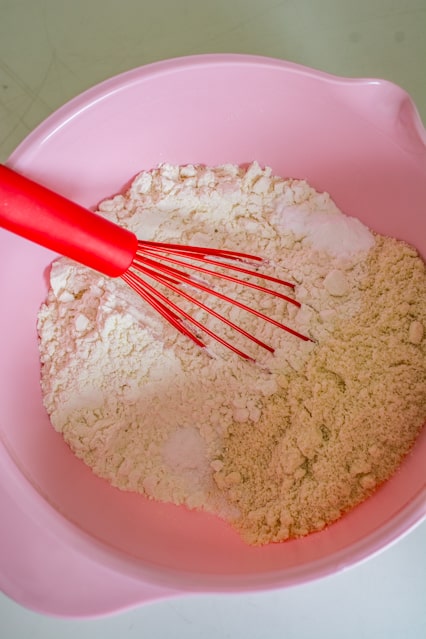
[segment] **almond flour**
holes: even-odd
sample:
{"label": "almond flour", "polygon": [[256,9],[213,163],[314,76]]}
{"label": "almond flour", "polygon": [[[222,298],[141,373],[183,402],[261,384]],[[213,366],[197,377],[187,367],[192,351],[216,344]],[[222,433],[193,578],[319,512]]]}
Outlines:
{"label": "almond flour", "polygon": [[[50,291],[38,317],[43,397],[53,425],[73,450],[95,473],[123,490],[137,491],[149,497],[210,511],[229,521],[249,544],[262,544],[303,535],[326,526],[372,493],[377,486],[393,474],[413,444],[426,418],[426,267],[414,250],[401,242],[375,235],[358,221],[342,214],[327,194],[317,192],[302,180],[283,180],[255,163],[246,168],[229,165],[216,167],[164,165],[136,177],[128,192],[101,203],[98,212],[136,233],[142,239],[226,248],[268,256],[265,271],[296,283],[295,296],[302,304],[301,308],[229,283],[224,291],[316,340],[307,343],[215,299],[208,302],[275,347],[275,354],[253,351],[257,364],[247,363],[214,342],[202,351],[168,325],[120,280],[112,280],[62,257],[52,265]],[[236,344],[241,338],[196,309],[192,313]]]}

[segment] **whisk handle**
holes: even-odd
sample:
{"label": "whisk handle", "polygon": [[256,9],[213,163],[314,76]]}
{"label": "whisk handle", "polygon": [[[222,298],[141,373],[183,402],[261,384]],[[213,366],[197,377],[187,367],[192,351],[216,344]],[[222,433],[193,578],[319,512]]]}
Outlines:
{"label": "whisk handle", "polygon": [[112,277],[120,276],[128,269],[135,255],[137,247],[137,239],[134,234],[37,183],[17,173],[4,165],[0,165],[0,226],[14,233]]}

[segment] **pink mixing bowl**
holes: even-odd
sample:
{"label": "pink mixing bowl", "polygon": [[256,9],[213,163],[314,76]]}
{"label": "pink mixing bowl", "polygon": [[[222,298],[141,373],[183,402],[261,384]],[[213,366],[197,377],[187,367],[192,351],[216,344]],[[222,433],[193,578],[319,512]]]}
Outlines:
{"label": "pink mixing bowl", "polygon": [[[299,540],[259,548],[247,547],[225,523],[209,515],[151,501],[134,494],[120,492],[92,474],[71,452],[51,426],[41,400],[35,315],[47,292],[47,269],[55,254],[0,230],[1,277],[0,282],[0,513],[0,585],[4,592],[26,606],[55,615],[80,616],[105,614],[158,597],[187,592],[235,592],[290,586],[336,572],[376,554],[420,522],[425,513],[425,432],[398,472],[375,495],[326,530]],[[338,78],[278,60],[241,55],[207,55],[161,62],[127,72],[84,93],[53,114],[24,141],[9,159],[9,166],[88,207],[119,190],[136,173],[165,161],[172,163],[247,163],[253,159],[270,166],[278,175],[305,178],[318,189],[329,191],[339,206],[380,233],[389,234],[413,243],[426,258],[426,135],[411,99],[401,88],[383,80]]]}

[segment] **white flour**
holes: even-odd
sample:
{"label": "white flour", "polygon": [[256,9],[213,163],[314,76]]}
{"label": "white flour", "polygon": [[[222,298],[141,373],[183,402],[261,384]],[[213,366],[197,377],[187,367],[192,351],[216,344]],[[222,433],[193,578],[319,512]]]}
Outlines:
{"label": "white flour", "polygon": [[[220,479],[224,438],[234,424],[248,424],[254,430],[270,402],[305,365],[316,346],[231,308],[231,316],[276,349],[274,356],[253,348],[227,329],[220,328],[227,338],[255,355],[257,364],[248,363],[214,343],[208,345],[213,358],[168,325],[120,280],[111,280],[63,258],[52,264],[51,287],[46,304],[40,310],[38,323],[44,401],[55,429],[62,433],[69,446],[97,473],[121,489],[141,492],[152,498],[209,510],[231,520],[239,517],[239,507],[224,491]],[[245,170],[231,165],[212,168],[197,166],[178,167],[165,164],[136,178],[128,193],[101,203],[100,213],[137,233],[138,238],[231,249],[266,256],[271,264],[263,270],[296,283],[295,296],[302,304],[300,308],[245,288],[229,287],[240,299],[309,336],[318,344],[332,336],[337,318],[350,321],[360,310],[363,279],[366,275],[366,259],[376,240],[363,225],[339,212],[327,194],[319,194],[303,181],[281,179],[254,163]],[[215,299],[209,301],[218,311],[228,306]]]}

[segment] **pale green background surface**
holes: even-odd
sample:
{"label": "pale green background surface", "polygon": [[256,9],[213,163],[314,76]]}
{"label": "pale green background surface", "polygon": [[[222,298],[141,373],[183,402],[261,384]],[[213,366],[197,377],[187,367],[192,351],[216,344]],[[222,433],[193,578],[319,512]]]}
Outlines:
{"label": "pale green background surface", "polygon": [[[278,57],[344,76],[380,77],[397,83],[409,92],[426,124],[426,0],[209,0],[114,0],[0,0],[0,161],[5,161],[17,144],[52,111],[83,90],[111,76],[134,67],[165,58],[201,53],[236,52]],[[317,638],[342,639],[418,639],[426,637],[426,523],[379,556],[344,573],[311,584],[279,592],[233,596],[199,596],[155,603],[112,618],[86,622],[57,620],[34,614],[0,595],[0,635],[1,639],[46,638],[148,637],[152,639],[191,638],[300,639]]]}
{"label": "pale green background surface", "polygon": [[169,57],[212,52],[234,52],[266,55],[286,59],[344,76],[382,77],[400,84],[411,94],[426,122],[426,0],[209,0],[154,0],[0,0],[0,160],[4,160],[21,139],[56,108],[83,90],[108,77],[133,67]]}

